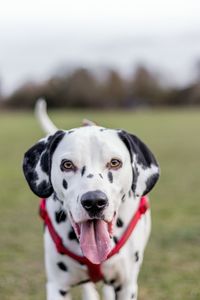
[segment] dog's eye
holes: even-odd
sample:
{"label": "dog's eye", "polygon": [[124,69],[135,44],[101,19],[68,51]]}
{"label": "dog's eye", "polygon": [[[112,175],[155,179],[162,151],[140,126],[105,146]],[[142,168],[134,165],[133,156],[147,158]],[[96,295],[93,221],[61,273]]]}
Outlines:
{"label": "dog's eye", "polygon": [[108,168],[111,169],[116,169],[114,170],[121,168],[122,166],[122,162],[118,159],[113,158],[112,160],[111,158],[111,160],[107,165]]}
{"label": "dog's eye", "polygon": [[75,171],[76,169],[76,168],[72,162],[73,161],[68,160],[64,159],[66,160],[62,160],[61,165],[61,170],[64,171]]}

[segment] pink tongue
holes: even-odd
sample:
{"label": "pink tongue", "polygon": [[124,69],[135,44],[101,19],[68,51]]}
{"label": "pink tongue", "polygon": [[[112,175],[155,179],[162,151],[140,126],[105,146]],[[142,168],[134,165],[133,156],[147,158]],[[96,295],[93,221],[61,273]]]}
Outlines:
{"label": "pink tongue", "polygon": [[107,257],[111,250],[111,241],[108,230],[108,226],[106,222],[102,220],[94,220],[92,221],[88,221],[81,223],[80,230],[80,245],[83,253],[85,257],[87,257],[91,262],[95,264],[99,264],[104,261]]}

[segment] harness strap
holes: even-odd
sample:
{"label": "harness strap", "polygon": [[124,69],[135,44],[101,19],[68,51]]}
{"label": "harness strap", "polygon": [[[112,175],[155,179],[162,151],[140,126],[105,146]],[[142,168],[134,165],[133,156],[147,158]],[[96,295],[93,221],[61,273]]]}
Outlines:
{"label": "harness strap", "polygon": [[[86,265],[88,269],[88,273],[90,277],[91,281],[95,282],[99,281],[103,279],[103,275],[101,271],[101,264],[94,264],[89,261],[86,257],[77,255],[69,250],[68,248],[64,246],[62,239],[58,234],[55,229],[49,216],[46,207],[46,200],[47,199],[43,198],[40,203],[40,208],[39,212],[41,217],[44,221],[44,222],[47,226],[50,234],[55,244],[58,253],[66,255],[82,264]],[[119,251],[124,245],[130,236],[132,232],[137,224],[141,216],[146,213],[146,212],[149,207],[148,200],[146,196],[142,196],[140,201],[139,206],[136,212],[133,217],[124,233],[118,242],[109,254],[107,258],[107,259],[112,257],[114,255],[119,252]]]}
{"label": "harness strap", "polygon": [[40,216],[44,221],[44,222],[48,228],[50,234],[58,252],[58,253],[66,255],[82,264],[86,265],[88,269],[88,273],[90,278],[93,282],[97,282],[101,280],[103,277],[103,275],[101,271],[101,265],[99,264],[94,264],[87,259],[86,257],[77,255],[64,246],[62,239],[58,234],[55,229],[49,216],[46,207],[46,199],[44,198],[42,199],[41,199],[39,211]]}
{"label": "harness strap", "polygon": [[146,196],[142,196],[140,200],[139,206],[136,212],[130,222],[127,228],[122,236],[114,248],[112,249],[107,258],[109,258],[119,252],[119,251],[124,245],[130,236],[132,232],[133,231],[142,215],[146,213],[146,212],[149,207],[148,201]]}

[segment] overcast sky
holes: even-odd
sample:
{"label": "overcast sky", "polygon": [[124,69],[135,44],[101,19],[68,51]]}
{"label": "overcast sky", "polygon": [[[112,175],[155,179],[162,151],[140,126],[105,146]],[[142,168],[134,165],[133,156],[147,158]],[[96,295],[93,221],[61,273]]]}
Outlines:
{"label": "overcast sky", "polygon": [[200,0],[103,0],[99,1],[95,0],[47,0],[5,0],[1,0],[0,13],[0,76],[4,93],[8,93],[27,80],[43,80],[64,66],[70,69],[74,65],[81,65],[87,67],[115,67],[125,74],[132,72],[137,63],[143,62],[154,69],[163,71],[169,81],[181,84],[192,81],[194,77],[195,62],[200,59]]}

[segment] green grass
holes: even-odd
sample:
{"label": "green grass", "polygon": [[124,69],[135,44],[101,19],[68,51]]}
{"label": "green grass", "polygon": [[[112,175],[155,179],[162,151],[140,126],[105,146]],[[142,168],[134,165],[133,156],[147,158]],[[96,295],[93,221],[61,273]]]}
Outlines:
{"label": "green grass", "polygon": [[[94,120],[99,124],[109,127],[125,129],[136,134],[146,142],[156,155],[161,166],[162,176],[155,189],[151,194],[151,203],[153,219],[153,228],[151,238],[147,248],[143,266],[139,278],[139,300],[195,300],[200,299],[199,279],[200,275],[200,224],[199,220],[200,204],[199,193],[200,171],[200,140],[199,136],[200,126],[200,111],[165,111],[155,110],[157,111],[131,112],[75,112],[71,111],[61,112],[57,111],[49,113],[57,125],[62,128],[78,127],[82,118],[87,117]],[[17,113],[5,113],[0,115],[0,236],[0,300],[22,300],[45,299],[45,279],[43,261],[43,251],[42,228],[41,222],[38,216],[38,200],[30,191],[22,175],[21,164],[23,153],[36,141],[43,136],[33,114]]]}

